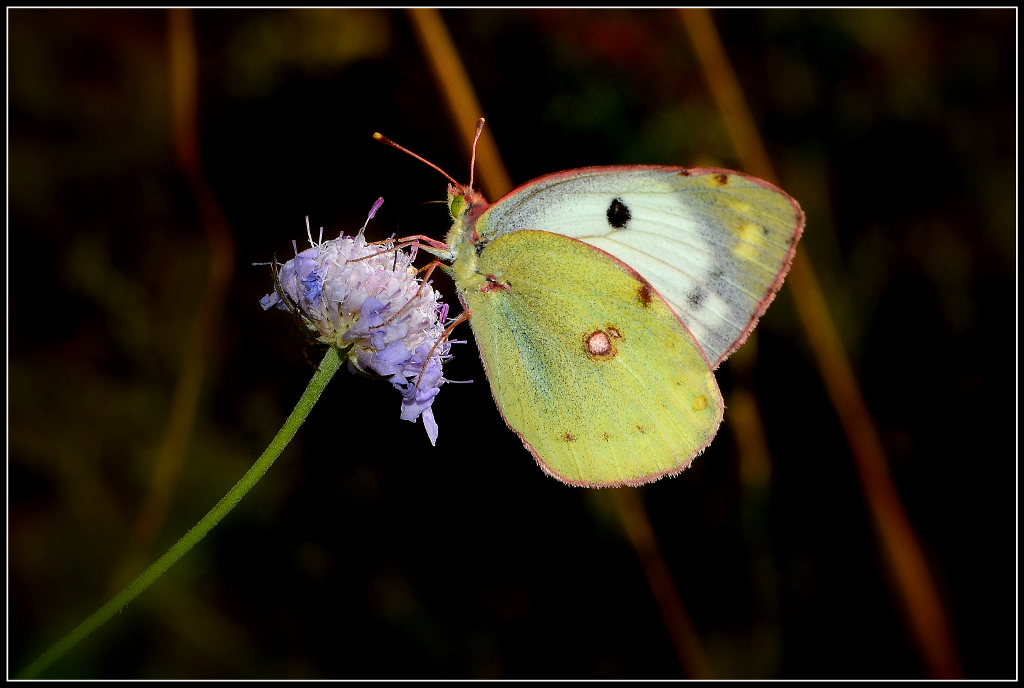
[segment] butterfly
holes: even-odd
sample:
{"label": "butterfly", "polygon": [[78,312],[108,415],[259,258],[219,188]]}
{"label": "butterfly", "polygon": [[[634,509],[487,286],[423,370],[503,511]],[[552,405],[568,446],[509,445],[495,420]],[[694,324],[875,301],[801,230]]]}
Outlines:
{"label": "butterfly", "polygon": [[465,312],[455,323],[468,317],[498,410],[546,473],[570,485],[596,487],[639,485],[681,472],[710,444],[723,418],[724,402],[712,371],[744,342],[782,285],[804,227],[804,214],[796,200],[768,182],[731,170],[640,165],[579,168],[542,176],[519,187],[491,205],[470,185],[461,185],[440,169],[375,132],[374,137],[428,163],[449,177],[448,206],[453,221],[445,242],[423,247],[447,262]]}

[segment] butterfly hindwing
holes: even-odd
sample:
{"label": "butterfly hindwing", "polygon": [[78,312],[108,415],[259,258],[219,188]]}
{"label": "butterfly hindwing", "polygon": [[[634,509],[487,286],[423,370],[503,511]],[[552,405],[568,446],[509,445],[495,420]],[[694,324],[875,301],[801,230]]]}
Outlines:
{"label": "butterfly hindwing", "polygon": [[480,254],[477,270],[488,278],[484,287],[464,292],[472,316],[470,320],[496,401],[508,425],[520,435],[543,469],[570,484],[597,486],[638,484],[681,471],[712,439],[722,418],[723,402],[713,375],[694,339],[666,303],[628,266],[585,243],[556,234],[536,231],[515,231],[495,237]]}
{"label": "butterfly hindwing", "polygon": [[696,338],[713,369],[740,345],[774,297],[791,262],[805,219],[796,201],[772,185],[742,174],[721,169],[635,166],[585,168],[548,175],[520,187],[491,206],[476,223],[476,231],[485,243],[519,230],[536,229],[576,238],[620,259],[638,273],[670,304]]}

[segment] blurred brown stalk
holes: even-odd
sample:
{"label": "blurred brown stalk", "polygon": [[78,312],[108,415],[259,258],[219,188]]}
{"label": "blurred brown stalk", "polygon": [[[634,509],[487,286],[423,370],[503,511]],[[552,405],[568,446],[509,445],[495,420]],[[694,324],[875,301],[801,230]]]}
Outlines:
{"label": "blurred brown stalk", "polygon": [[201,221],[206,231],[210,250],[210,269],[204,292],[182,353],[182,362],[173,396],[165,433],[157,454],[148,493],[131,532],[126,550],[109,583],[110,591],[117,592],[148,563],[148,551],[163,526],[191,438],[206,366],[225,304],[234,269],[234,239],[226,219],[208,183],[201,162],[198,134],[198,85],[196,49],[191,9],[168,9],[169,59],[173,134],[176,160],[192,191]]}
{"label": "blurred brown stalk", "polygon": [[[909,621],[910,631],[929,675],[934,678],[955,678],[961,676],[961,666],[948,622],[922,550],[892,479],[877,430],[871,418],[806,252],[798,251],[787,282],[819,366],[827,391],[840,419],[855,462],[861,485],[883,548],[892,566],[896,590]],[[682,20],[735,149],[745,171],[775,183],[777,178],[710,14],[707,9],[680,9]]]}
{"label": "blurred brown stalk", "polygon": [[[645,508],[636,488],[621,488],[609,491],[627,535],[641,562],[649,585],[686,675],[690,678],[711,678],[710,666],[663,557]],[[441,92],[455,121],[468,158],[472,148],[476,122],[484,114],[467,73],[438,9],[409,9],[408,15]],[[489,128],[485,128],[478,147],[477,160],[480,182],[488,198],[496,200],[512,189],[512,183]]]}

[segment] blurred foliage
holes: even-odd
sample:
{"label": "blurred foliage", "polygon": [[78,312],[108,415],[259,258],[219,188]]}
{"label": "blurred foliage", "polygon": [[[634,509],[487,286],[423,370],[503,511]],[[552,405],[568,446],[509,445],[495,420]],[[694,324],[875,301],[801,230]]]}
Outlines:
{"label": "blurred foliage", "polygon": [[[52,668],[48,676],[94,678],[677,677],[680,670],[634,554],[595,493],[567,488],[542,475],[495,410],[472,343],[459,345],[445,376],[475,384],[445,387],[435,407],[442,435],[431,449],[421,426],[398,422],[399,398],[388,385],[340,374],[282,459],[234,512],[155,586]],[[881,432],[898,487],[938,578],[968,678],[1010,678],[1016,673],[1016,587],[1014,409],[1016,222],[1015,10],[719,11],[713,14],[786,189],[803,204],[809,221],[801,249],[811,255]],[[188,331],[208,272],[205,233],[171,146],[166,13],[150,10],[16,10],[9,10],[8,513],[9,668],[17,671],[101,604],[144,497]],[[447,231],[442,199],[445,183],[435,172],[370,140],[379,130],[464,179],[468,168],[403,13],[378,10],[201,10],[196,12],[202,146],[207,174],[237,238],[238,267],[183,473],[154,557],[199,519],[265,447],[313,373],[290,319],[257,304],[272,285],[267,269],[249,263],[291,255],[290,239],[304,240],[304,215],[330,237],[357,229],[377,195],[388,199],[369,230],[372,237]],[[763,413],[772,462],[768,489],[745,491],[727,428],[687,472],[643,491],[666,558],[717,674],[723,677],[914,678],[923,675],[892,596],[841,432],[784,289],[760,325],[753,389]],[[675,14],[653,10],[452,10],[444,13],[514,180],[591,164],[738,164]],[[718,379],[728,395],[733,373],[724,365]],[[451,284],[436,272],[435,284],[451,296]]]}

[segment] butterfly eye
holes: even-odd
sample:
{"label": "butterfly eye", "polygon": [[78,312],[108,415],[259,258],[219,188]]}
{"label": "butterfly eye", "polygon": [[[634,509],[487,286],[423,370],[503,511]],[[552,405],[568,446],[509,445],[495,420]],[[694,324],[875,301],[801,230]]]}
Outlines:
{"label": "butterfly eye", "polygon": [[465,205],[465,198],[461,195],[453,197],[449,203],[449,208],[453,219],[458,217]]}

